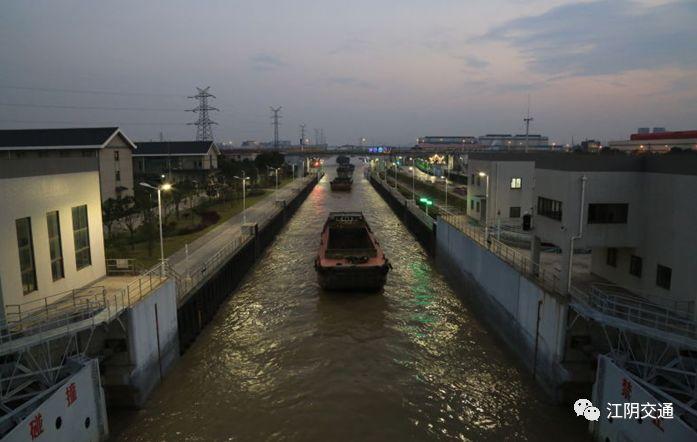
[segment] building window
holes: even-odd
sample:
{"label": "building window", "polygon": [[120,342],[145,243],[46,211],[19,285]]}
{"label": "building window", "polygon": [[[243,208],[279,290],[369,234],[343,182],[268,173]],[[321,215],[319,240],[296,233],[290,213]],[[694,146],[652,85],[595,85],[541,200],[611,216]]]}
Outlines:
{"label": "building window", "polygon": [[480,212],[480,203],[478,200],[476,203],[476,212]]}
{"label": "building window", "polygon": [[114,153],[114,159],[115,161],[119,161],[120,157],[120,152],[117,150],[115,150]]}
{"label": "building window", "polygon": [[16,220],[16,226],[20,267],[21,279],[24,295],[37,290],[37,285],[31,227],[31,219],[28,217]]}
{"label": "building window", "polygon": [[470,202],[470,209],[473,210],[474,210],[475,203],[474,199],[471,199]]}
{"label": "building window", "polygon": [[538,215],[544,216],[558,221],[562,221],[562,202],[542,197],[538,197],[538,201],[537,210]]}
{"label": "building window", "polygon": [[93,151],[92,150],[84,149],[81,151],[81,155],[84,157],[90,157],[95,156]]}
{"label": "building window", "polygon": [[606,263],[608,266],[617,267],[617,249],[615,248],[607,248],[606,255]]}
{"label": "building window", "polygon": [[659,264],[657,266],[656,281],[656,285],[665,289],[670,289],[671,285],[671,280],[672,272],[671,268]]}
{"label": "building window", "polygon": [[629,271],[631,275],[633,275],[637,277],[641,277],[642,273],[642,258],[634,255],[632,255],[630,259],[630,267]]}
{"label": "building window", "polygon": [[476,178],[477,182],[477,186],[481,186],[481,176],[477,175]]}
{"label": "building window", "polygon": [[471,179],[469,184],[474,185],[475,185],[475,175],[473,174],[471,174]]}
{"label": "building window", "polygon": [[91,259],[89,233],[87,213],[87,205],[77,206],[72,208],[73,231],[74,236],[76,267],[79,270],[90,265],[91,265]]}
{"label": "building window", "polygon": [[54,211],[47,213],[47,220],[50,256],[52,276],[54,281],[64,278],[64,270],[62,248],[59,218],[59,211]]}
{"label": "building window", "polygon": [[591,224],[627,224],[628,208],[628,204],[589,204],[588,211],[588,223]]}
{"label": "building window", "polygon": [[115,177],[116,181],[121,181],[121,177],[120,172],[118,169],[116,172],[115,170]]}
{"label": "building window", "polygon": [[511,177],[510,188],[513,189],[521,189],[522,185],[522,178],[516,177],[512,178]]}
{"label": "building window", "polygon": [[512,218],[519,218],[521,213],[521,207],[510,207],[509,212],[509,217]]}

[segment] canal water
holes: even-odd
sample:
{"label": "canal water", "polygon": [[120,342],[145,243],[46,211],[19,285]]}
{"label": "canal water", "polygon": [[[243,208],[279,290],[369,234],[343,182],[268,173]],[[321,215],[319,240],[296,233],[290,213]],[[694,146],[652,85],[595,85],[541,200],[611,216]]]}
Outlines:
{"label": "canal water", "polygon": [[[114,441],[226,441],[286,441],[557,440],[587,440],[585,423],[569,409],[550,405],[514,360],[484,327],[438,273],[430,259],[361,174],[357,166],[351,193],[332,193],[328,185],[335,172],[331,168],[254,269],[156,391],[142,411],[111,416]],[[329,211],[362,210],[392,263],[384,293],[375,295],[348,295],[325,293],[319,288],[313,266],[322,227]]]}

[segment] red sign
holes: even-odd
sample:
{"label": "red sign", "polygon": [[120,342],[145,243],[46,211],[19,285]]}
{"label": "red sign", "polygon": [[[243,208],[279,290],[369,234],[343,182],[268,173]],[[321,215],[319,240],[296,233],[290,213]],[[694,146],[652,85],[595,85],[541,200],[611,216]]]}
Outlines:
{"label": "red sign", "polygon": [[43,432],[43,422],[42,415],[38,412],[32,419],[29,423],[29,429],[30,435],[33,440],[40,436]]}
{"label": "red sign", "polygon": [[624,378],[622,380],[622,395],[626,400],[630,400],[632,391],[632,385],[630,381]]}
{"label": "red sign", "polygon": [[75,402],[77,398],[77,394],[76,387],[75,383],[70,383],[66,388],[66,395],[68,406],[70,406]]}

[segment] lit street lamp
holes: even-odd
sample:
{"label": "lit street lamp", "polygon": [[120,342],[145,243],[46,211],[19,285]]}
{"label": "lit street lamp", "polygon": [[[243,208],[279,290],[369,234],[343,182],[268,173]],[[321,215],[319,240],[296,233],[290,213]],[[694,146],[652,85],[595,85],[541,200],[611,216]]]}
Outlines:
{"label": "lit street lamp", "polygon": [[239,179],[242,181],[243,198],[243,224],[246,224],[246,183],[250,178],[245,176],[245,172],[243,170],[242,172],[242,177],[234,176],[234,178]]}
{"label": "lit street lamp", "polygon": [[488,241],[488,224],[489,202],[489,175],[481,171],[477,174],[481,177],[486,177],[486,182],[485,199],[486,203],[484,216],[485,228],[485,240]]}
{"label": "lit street lamp", "polygon": [[168,183],[165,183],[157,187],[141,181],[140,185],[144,187],[152,189],[157,191],[158,203],[159,234],[160,241],[161,263],[161,276],[164,276],[165,268],[165,262],[163,240],[163,227],[162,210],[161,191],[168,191],[172,189],[172,185]]}

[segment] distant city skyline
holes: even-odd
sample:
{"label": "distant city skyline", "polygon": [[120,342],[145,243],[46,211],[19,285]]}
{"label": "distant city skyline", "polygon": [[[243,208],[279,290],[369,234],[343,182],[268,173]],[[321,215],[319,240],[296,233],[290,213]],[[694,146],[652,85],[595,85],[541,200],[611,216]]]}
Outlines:
{"label": "distant city skyline", "polygon": [[197,104],[186,97],[207,86],[217,98],[210,103],[222,110],[210,116],[220,124],[212,128],[216,141],[273,140],[269,106],[283,106],[279,139],[298,142],[300,123],[307,123],[306,132],[314,142],[314,129],[322,128],[329,144],[358,144],[363,136],[369,144],[413,145],[419,135],[484,135],[490,133],[524,133],[523,119],[531,96],[532,133],[548,135],[551,141],[563,144],[590,138],[606,141],[625,138],[641,126],[679,130],[696,129],[697,109],[697,1],[624,0],[577,2],[553,0],[465,2],[454,0],[315,1],[267,2],[174,1],[165,3],[125,1],[99,5],[81,0],[19,2],[4,2],[0,22],[0,128],[119,125],[132,140],[146,140],[195,138],[195,114],[186,111]]}

